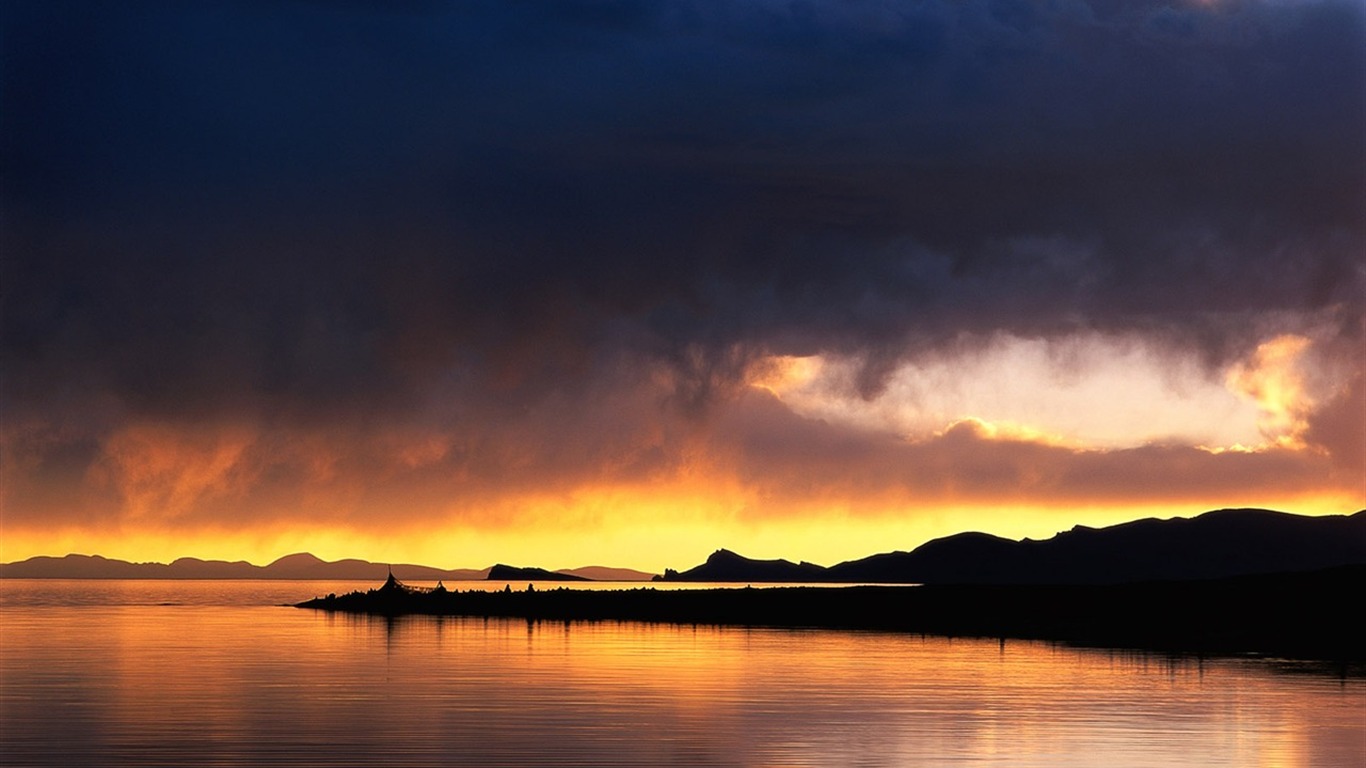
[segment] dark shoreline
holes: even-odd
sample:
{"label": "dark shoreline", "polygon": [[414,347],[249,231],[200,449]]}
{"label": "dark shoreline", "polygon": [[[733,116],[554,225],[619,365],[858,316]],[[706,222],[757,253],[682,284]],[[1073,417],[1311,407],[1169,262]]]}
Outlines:
{"label": "dark shoreline", "polygon": [[297,607],[339,612],[395,616],[406,614],[519,618],[561,621],[621,620],[686,624],[873,630],[953,636],[1060,641],[1083,646],[1124,648],[1207,655],[1246,655],[1328,661],[1356,666],[1366,662],[1366,615],[1359,603],[1366,590],[1366,566],[1350,566],[1314,572],[1249,576],[1215,580],[1095,586],[998,586],[964,585],[745,588],[689,590],[578,590],[430,592],[409,590],[398,586],[308,600]]}

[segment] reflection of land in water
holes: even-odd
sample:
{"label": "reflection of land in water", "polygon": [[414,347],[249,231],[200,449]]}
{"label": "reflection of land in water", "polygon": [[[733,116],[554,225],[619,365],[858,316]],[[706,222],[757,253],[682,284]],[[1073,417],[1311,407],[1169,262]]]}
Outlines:
{"label": "reflection of land in water", "polygon": [[1015,768],[1090,768],[1100,758],[1114,768],[1274,765],[1296,768],[1361,764],[1366,677],[1276,673],[1311,665],[1121,650],[1071,648],[1057,643],[865,631],[486,617],[356,614],[276,608],[278,590],[313,593],[315,582],[139,583],[119,585],[105,605],[77,604],[52,593],[113,587],[83,582],[5,582],[0,592],[33,591],[48,597],[0,604],[0,765],[355,765],[802,766],[1009,765]]}

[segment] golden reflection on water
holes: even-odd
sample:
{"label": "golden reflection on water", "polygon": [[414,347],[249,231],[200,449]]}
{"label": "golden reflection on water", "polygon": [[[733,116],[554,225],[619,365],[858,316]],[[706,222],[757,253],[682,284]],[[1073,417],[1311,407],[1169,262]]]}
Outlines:
{"label": "golden reflection on water", "polygon": [[1108,766],[1360,766],[1366,757],[1366,681],[1323,674],[1283,674],[1262,661],[1200,660],[1029,643],[880,634],[633,624],[411,617],[391,620],[267,606],[211,605],[28,606],[9,601],[0,608],[0,764],[212,764],[591,765],[864,766],[937,765]]}

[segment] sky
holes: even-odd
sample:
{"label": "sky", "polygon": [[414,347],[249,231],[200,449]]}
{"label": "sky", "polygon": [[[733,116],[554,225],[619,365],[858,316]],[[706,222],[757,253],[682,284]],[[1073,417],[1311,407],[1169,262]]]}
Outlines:
{"label": "sky", "polygon": [[9,1],[0,16],[0,561],[73,552],[164,562],[182,556],[267,562],[290,552],[458,567],[489,565],[691,567],[715,549],[831,564],[969,529],[1037,539],[1067,528],[1244,505],[1334,515],[1366,507],[1366,7],[1357,0],[391,0]]}

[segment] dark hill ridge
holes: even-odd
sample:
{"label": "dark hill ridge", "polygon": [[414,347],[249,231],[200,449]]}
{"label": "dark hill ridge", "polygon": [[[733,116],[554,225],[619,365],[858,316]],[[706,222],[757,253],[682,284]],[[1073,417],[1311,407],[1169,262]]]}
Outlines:
{"label": "dark hill ridge", "polygon": [[1305,571],[1366,563],[1366,510],[1350,515],[1311,517],[1259,509],[1229,509],[1210,512],[1193,518],[1145,519],[1098,529],[1080,525],[1044,541],[1016,541],[981,533],[964,533],[933,540],[912,551],[881,554],[824,568],[807,563],[749,560],[722,549],[701,565],[680,573],[666,571],[666,581],[994,584],[1113,584],[1149,581],[1208,579],[1264,573]]}
{"label": "dark hill ridge", "polygon": [[547,581],[591,581],[591,579],[565,572],[554,572],[534,567],[518,567],[501,564],[496,564],[490,568],[486,579],[492,581],[532,581],[536,580]]}
{"label": "dark hill ridge", "polygon": [[[40,556],[18,562],[0,565],[0,578],[137,579],[251,579],[368,581],[385,579],[391,566],[357,559],[326,561],[307,553],[297,553],[282,557],[263,567],[243,561],[222,561],[180,558],[170,563],[133,563],[94,555]],[[628,581],[647,581],[651,575],[634,570],[599,566],[587,566],[552,573],[532,568],[536,575],[496,577],[519,581],[534,578],[545,580],[594,579]],[[412,564],[393,564],[392,573],[398,578],[410,581],[439,581],[482,580],[488,578],[492,569],[444,569]]]}
{"label": "dark hill ridge", "polygon": [[768,560],[755,560],[746,558],[726,549],[720,549],[713,553],[704,564],[680,573],[666,571],[664,580],[690,581],[784,583],[825,581],[826,568],[810,563],[793,563],[784,559]]}

